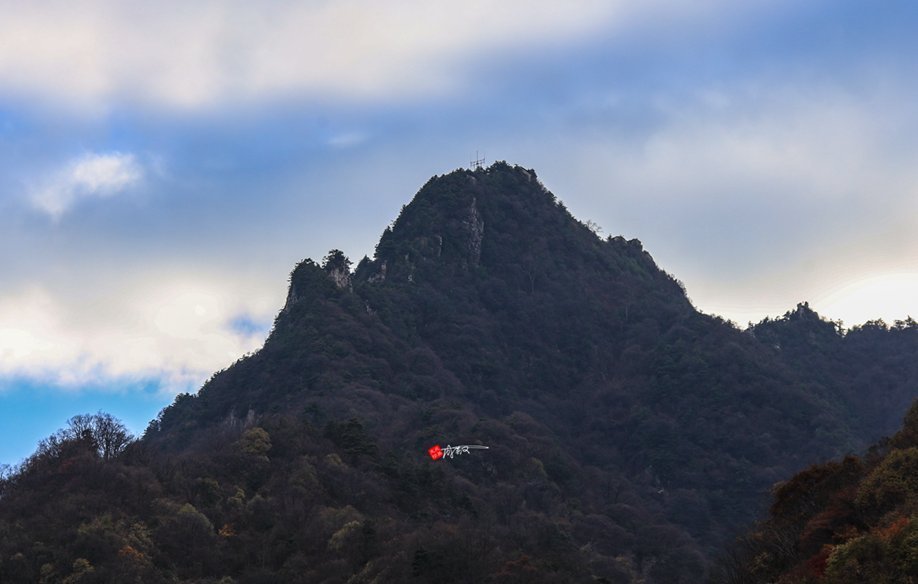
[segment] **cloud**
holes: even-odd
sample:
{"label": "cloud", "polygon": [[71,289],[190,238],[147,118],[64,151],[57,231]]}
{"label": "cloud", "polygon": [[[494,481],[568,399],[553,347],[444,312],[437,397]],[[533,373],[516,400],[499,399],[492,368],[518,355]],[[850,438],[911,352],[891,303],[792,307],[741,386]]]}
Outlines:
{"label": "cloud", "polygon": [[[916,109],[901,101],[905,94],[892,97],[877,95],[862,99],[830,87],[778,88],[767,90],[736,89],[718,97],[726,105],[713,106],[698,97],[660,106],[660,122],[636,141],[592,141],[579,150],[584,167],[602,168],[611,191],[627,198],[627,193],[640,193],[641,199],[630,202],[705,212],[716,206],[736,209],[734,221],[750,224],[778,218],[784,227],[819,227],[841,215],[885,208],[877,203],[907,202],[915,198],[918,175],[902,148],[915,149],[899,139],[904,127],[916,127]],[[790,220],[794,213],[816,213],[805,225]],[[763,206],[771,216],[747,214]],[[667,213],[667,217],[682,218],[682,213]],[[730,236],[730,230],[709,234]]]}
{"label": "cloud", "polygon": [[659,122],[636,142],[609,141],[604,144],[588,144],[584,153],[588,164],[602,164],[622,192],[640,190],[643,196],[663,203],[701,205],[714,201],[737,200],[749,201],[765,196],[782,205],[792,203],[807,204],[814,201],[822,204],[869,199],[865,195],[876,192],[886,198],[911,195],[907,188],[918,175],[901,155],[893,130],[897,124],[915,125],[914,107],[876,95],[864,100],[830,87],[814,87],[734,88],[730,91],[704,92],[657,104]]}
{"label": "cloud", "polygon": [[[892,273],[914,270],[918,257],[916,252],[918,171],[911,162],[917,152],[913,136],[918,127],[918,114],[909,85],[890,82],[853,91],[840,84],[803,80],[788,74],[780,78],[764,76],[706,87],[702,84],[655,96],[641,112],[646,122],[625,132],[615,132],[620,116],[632,112],[628,104],[618,110],[616,103],[591,119],[593,129],[583,131],[559,153],[537,152],[536,168],[577,215],[602,223],[609,232],[640,238],[662,266],[684,281],[696,307],[743,322],[781,313],[803,300],[818,301],[837,287],[877,270]],[[826,302],[828,316],[855,324],[867,314],[888,315],[883,297],[860,294],[856,311],[852,303]]]}
{"label": "cloud", "polygon": [[896,320],[902,320],[913,314],[918,315],[918,306],[914,303],[918,296],[918,272],[890,273],[867,276],[848,283],[832,291],[814,303],[815,308],[825,315],[845,315],[845,323],[849,325],[864,323],[869,320],[882,319],[891,324]]}
{"label": "cloud", "polygon": [[[268,3],[164,0],[155,4],[138,0],[90,0],[78,3],[24,3],[4,6],[0,30],[0,86],[6,96],[36,97],[57,107],[106,108],[126,100],[164,108],[198,108],[268,99],[307,98],[335,102],[397,99],[431,95],[453,97],[474,85],[474,72],[512,55],[551,50],[564,43],[580,44],[591,38],[607,39],[645,25],[689,29],[688,23],[712,23],[733,16],[732,2],[713,0],[688,4],[675,0],[650,0],[638,3],[621,0],[572,0],[562,3],[539,0],[467,0],[460,5],[418,0],[383,3],[372,0],[282,1]],[[744,7],[770,3],[748,1]]]}
{"label": "cloud", "polygon": [[470,0],[459,6],[445,8],[441,3],[419,0],[385,3],[362,0],[275,2],[268,5],[245,2],[156,2],[96,0],[75,5],[67,3],[6,5],[0,29],[0,83],[6,90],[79,104],[96,104],[124,96],[171,107],[194,107],[232,100],[304,94],[326,96],[383,96],[450,91],[457,61],[501,48],[577,37],[620,12],[622,3],[593,0],[576,0],[559,9],[557,3],[511,0],[497,4],[483,0]]}
{"label": "cloud", "polygon": [[270,323],[283,293],[268,286],[248,286],[231,278],[183,274],[180,270],[151,268],[141,274],[110,275],[92,278],[92,290],[32,284],[0,296],[0,378],[42,381],[65,387],[108,386],[155,379],[165,392],[193,391],[215,371],[225,368],[243,355],[260,347],[266,334],[265,323]]}
{"label": "cloud", "polygon": [[32,191],[32,203],[53,218],[58,219],[80,199],[113,197],[138,184],[143,178],[143,169],[133,154],[117,152],[108,153],[87,153],[71,161],[58,171],[43,185]]}

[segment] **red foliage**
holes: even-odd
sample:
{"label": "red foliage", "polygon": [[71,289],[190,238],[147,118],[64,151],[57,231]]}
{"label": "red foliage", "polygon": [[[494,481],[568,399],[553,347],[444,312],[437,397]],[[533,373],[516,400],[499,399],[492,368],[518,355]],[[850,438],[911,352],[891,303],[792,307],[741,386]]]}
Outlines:
{"label": "red foliage", "polygon": [[805,564],[805,572],[806,576],[814,578],[821,578],[825,573],[827,561],[833,550],[834,546],[826,544],[822,546],[821,550],[815,555],[808,559]]}
{"label": "red foliage", "polygon": [[891,540],[909,524],[910,520],[908,517],[901,517],[891,524],[885,527],[881,527],[875,528],[874,532],[876,536],[886,541]]}
{"label": "red foliage", "polygon": [[799,546],[803,551],[816,549],[825,544],[838,539],[836,535],[855,520],[855,512],[853,501],[856,494],[856,486],[851,485],[842,489],[833,495],[826,509],[816,515],[806,523],[801,533]]}

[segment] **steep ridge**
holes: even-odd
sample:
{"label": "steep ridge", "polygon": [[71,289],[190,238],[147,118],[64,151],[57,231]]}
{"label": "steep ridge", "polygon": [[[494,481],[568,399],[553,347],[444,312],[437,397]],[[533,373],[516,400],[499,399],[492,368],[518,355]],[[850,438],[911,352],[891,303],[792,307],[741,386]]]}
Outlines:
{"label": "steep ridge", "polygon": [[[320,264],[306,259],[292,271],[287,300],[263,349],[213,376],[196,396],[182,394],[116,462],[86,456],[61,471],[70,454],[41,451],[5,485],[0,500],[0,528],[10,537],[0,549],[0,575],[41,572],[74,574],[76,560],[86,560],[101,581],[129,568],[152,579],[317,582],[520,582],[698,582],[706,577],[710,557],[763,509],[769,487],[809,464],[860,449],[893,429],[916,392],[917,372],[905,365],[918,351],[915,323],[864,327],[847,334],[804,306],[745,332],[693,308],[679,282],[658,268],[639,241],[600,237],[569,214],[530,170],[499,163],[486,169],[460,170],[430,179],[382,236],[373,259],[364,258],[355,266],[335,249]],[[78,468],[70,495],[25,524],[23,518],[57,479]],[[490,450],[433,462],[425,452],[432,444],[486,444]],[[74,547],[72,533],[103,530],[111,545]],[[58,551],[44,556],[34,551],[34,540]],[[115,472],[121,481],[89,480]],[[881,374],[893,363],[903,366],[894,375]]]}

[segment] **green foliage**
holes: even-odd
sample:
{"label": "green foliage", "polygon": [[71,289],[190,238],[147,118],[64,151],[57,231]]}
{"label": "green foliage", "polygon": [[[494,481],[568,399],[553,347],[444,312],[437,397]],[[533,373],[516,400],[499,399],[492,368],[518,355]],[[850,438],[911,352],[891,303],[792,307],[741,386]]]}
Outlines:
{"label": "green foliage", "polygon": [[363,454],[372,456],[376,454],[377,448],[373,440],[364,428],[363,424],[357,418],[352,418],[346,422],[338,423],[333,421],[328,423],[323,434],[330,439],[352,460]]}
{"label": "green foliage", "polygon": [[350,260],[346,257],[342,251],[337,249],[332,249],[326,256],[323,261],[322,268],[327,272],[338,270],[349,272],[351,264]]}
{"label": "green foliage", "polygon": [[256,426],[245,431],[242,435],[239,442],[242,452],[257,457],[266,459],[268,453],[271,449],[271,442],[269,434],[262,428]]}
{"label": "green foliage", "polygon": [[906,583],[918,576],[918,517],[909,520],[905,519],[892,525],[887,529],[858,536],[834,548],[827,560],[825,575],[825,582],[833,584],[858,584],[864,582],[880,584],[899,584]]}
{"label": "green foliage", "polygon": [[902,505],[918,506],[918,446],[905,449],[897,449],[888,454],[880,464],[862,482],[858,491],[857,504],[865,510],[882,515],[889,510]]}
{"label": "green foliage", "polygon": [[62,580],[63,584],[75,584],[83,582],[90,582],[93,578],[95,569],[87,559],[83,558],[78,558],[73,563],[71,573]]}
{"label": "green foliage", "polygon": [[896,447],[901,448],[918,447],[918,399],[912,405],[905,417],[903,427],[892,439],[891,444]]}

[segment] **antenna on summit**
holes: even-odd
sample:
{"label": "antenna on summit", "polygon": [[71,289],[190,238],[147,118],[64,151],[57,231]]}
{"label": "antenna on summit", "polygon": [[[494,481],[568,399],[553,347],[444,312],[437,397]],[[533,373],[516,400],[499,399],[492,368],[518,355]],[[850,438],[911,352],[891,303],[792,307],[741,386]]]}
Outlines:
{"label": "antenna on summit", "polygon": [[471,161],[470,166],[475,170],[481,170],[485,163],[485,159],[483,155],[479,157],[479,153],[476,149],[475,158]]}

